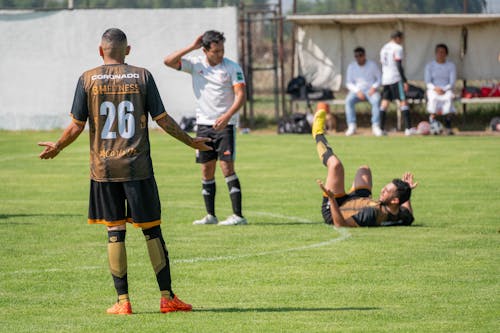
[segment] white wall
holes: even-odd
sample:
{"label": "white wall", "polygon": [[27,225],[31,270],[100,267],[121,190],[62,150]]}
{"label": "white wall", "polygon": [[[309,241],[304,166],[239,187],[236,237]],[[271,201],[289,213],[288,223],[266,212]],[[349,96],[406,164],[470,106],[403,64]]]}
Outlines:
{"label": "white wall", "polygon": [[98,47],[102,34],[107,28],[114,27],[120,28],[126,33],[132,49],[126,60],[129,64],[144,67],[152,72],[167,110],[177,121],[184,115],[194,115],[195,102],[192,91],[190,75],[163,66],[164,56],[191,43],[197,36],[210,29],[222,31],[226,37],[226,57],[238,61],[238,26],[237,9],[233,7],[211,9],[159,9],[84,10],[37,12],[0,12],[0,48],[1,52],[0,71],[0,129],[14,130],[29,129],[51,129],[67,127],[75,88],[79,76],[86,70],[100,65],[102,61],[98,53]]}

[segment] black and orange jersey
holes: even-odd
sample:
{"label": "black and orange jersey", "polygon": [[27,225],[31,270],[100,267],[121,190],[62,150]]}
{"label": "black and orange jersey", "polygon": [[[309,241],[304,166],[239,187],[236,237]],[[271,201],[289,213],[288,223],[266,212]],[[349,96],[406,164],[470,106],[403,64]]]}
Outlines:
{"label": "black and orange jersey", "polygon": [[380,226],[411,225],[414,219],[410,211],[404,207],[400,207],[399,213],[395,215],[390,213],[381,203],[370,198],[363,197],[347,200],[339,207],[342,215],[345,219],[352,217],[358,225],[363,227]]}
{"label": "black and orange jersey", "polygon": [[73,121],[83,123],[89,120],[90,150],[90,178],[96,181],[125,181],[146,179],[153,175],[148,129],[148,114],[155,120],[164,117],[166,113],[157,88],[151,73],[143,68],[122,64],[103,65],[85,72],[80,77],[77,85],[71,113]]}

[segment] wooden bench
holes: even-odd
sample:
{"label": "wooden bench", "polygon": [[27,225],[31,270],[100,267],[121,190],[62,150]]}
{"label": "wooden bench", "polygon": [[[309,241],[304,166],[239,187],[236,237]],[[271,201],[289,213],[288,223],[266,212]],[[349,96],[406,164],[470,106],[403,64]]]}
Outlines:
{"label": "wooden bench", "polygon": [[462,108],[463,120],[463,124],[465,124],[465,121],[467,109],[467,105],[472,104],[500,104],[500,97],[477,97],[473,98],[459,98],[457,101],[461,104]]}

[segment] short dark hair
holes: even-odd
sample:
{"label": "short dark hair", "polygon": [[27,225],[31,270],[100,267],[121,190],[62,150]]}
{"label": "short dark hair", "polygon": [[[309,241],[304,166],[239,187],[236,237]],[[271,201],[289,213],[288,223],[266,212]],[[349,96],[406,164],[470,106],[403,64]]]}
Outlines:
{"label": "short dark hair", "polygon": [[102,38],[104,40],[109,43],[114,47],[118,45],[127,44],[127,38],[124,32],[121,30],[117,28],[109,28],[103,33]]}
{"label": "short dark hair", "polygon": [[444,49],[446,53],[447,56],[448,54],[448,49],[447,45],[443,43],[440,43],[436,45],[435,48],[435,52],[440,48]]}
{"label": "short dark hair", "polygon": [[401,38],[404,36],[403,32],[399,30],[396,30],[392,32],[390,36],[392,38],[390,39]]}
{"label": "short dark hair", "polygon": [[355,48],[354,51],[355,55],[357,53],[361,54],[365,54],[365,49],[363,47],[359,46]]}
{"label": "short dark hair", "polygon": [[204,33],[202,37],[202,46],[207,50],[211,49],[210,48],[212,43],[226,42],[225,41],[225,39],[224,34],[218,31],[213,30],[209,30]]}
{"label": "short dark hair", "polygon": [[396,196],[399,200],[399,203],[402,204],[406,202],[410,199],[411,195],[411,189],[410,185],[406,182],[400,179],[392,179],[392,183],[396,186]]}

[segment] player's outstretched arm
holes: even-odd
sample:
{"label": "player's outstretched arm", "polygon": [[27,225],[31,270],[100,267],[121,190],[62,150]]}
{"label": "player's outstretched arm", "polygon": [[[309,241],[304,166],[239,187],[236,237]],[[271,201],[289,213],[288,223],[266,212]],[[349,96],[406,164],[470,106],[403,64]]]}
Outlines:
{"label": "player's outstretched arm", "polygon": [[[412,191],[418,186],[418,181],[417,183],[414,179],[414,175],[413,174],[409,172],[405,172],[402,177],[402,180],[408,183]],[[401,205],[401,206],[407,208],[412,214],[413,212],[411,204],[411,199]]]}
{"label": "player's outstretched arm", "polygon": [[39,156],[42,159],[51,159],[57,156],[62,150],[73,142],[81,133],[85,127],[85,124],[72,122],[65,130],[58,141],[56,143],[52,142],[38,142],[38,145],[45,147],[45,148]]}
{"label": "player's outstretched arm", "polygon": [[173,137],[187,145],[195,149],[203,151],[211,150],[213,149],[205,144],[212,140],[209,138],[193,138],[189,136],[186,132],[182,130],[175,120],[167,114],[166,116],[161,118],[157,120],[157,124],[166,132]]}
{"label": "player's outstretched arm", "polygon": [[180,63],[182,56],[186,55],[186,54],[202,47],[202,36],[204,35],[199,35],[192,44],[182,49],[175,51],[164,58],[164,64],[169,67],[176,69],[180,69]]}
{"label": "player's outstretched arm", "polygon": [[335,199],[333,191],[327,189],[321,181],[322,180],[316,180],[319,186],[328,197],[330,202],[330,209],[332,216],[333,223],[337,227],[358,227],[359,225],[350,217],[345,220],[340,211],[340,209]]}

